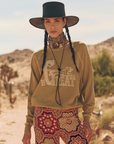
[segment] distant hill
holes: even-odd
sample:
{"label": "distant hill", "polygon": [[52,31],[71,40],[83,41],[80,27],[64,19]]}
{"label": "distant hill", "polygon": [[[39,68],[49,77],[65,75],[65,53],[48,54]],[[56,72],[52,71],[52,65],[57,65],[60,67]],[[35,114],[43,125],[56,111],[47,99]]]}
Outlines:
{"label": "distant hill", "polygon": [[0,65],[4,64],[5,63],[6,63],[16,71],[18,71],[18,74],[20,76],[14,79],[11,79],[11,81],[12,81],[16,84],[23,83],[27,82],[28,84],[30,77],[30,70],[31,56],[33,53],[33,51],[29,49],[25,49],[21,50],[16,50],[13,52],[1,55],[0,56]]}
{"label": "distant hill", "polygon": [[[0,63],[11,63],[9,64],[13,63],[21,61],[19,62],[21,62],[26,59],[28,58],[30,59],[33,52],[32,50],[28,49],[18,50],[18,49],[14,51],[13,52],[1,55],[0,56]],[[93,45],[87,45],[89,53],[91,58],[93,58],[102,51],[103,48],[109,50],[110,53],[113,58],[114,58],[114,37],[113,37],[111,38],[110,38],[100,43]]]}
{"label": "distant hill", "polygon": [[[14,79],[15,84],[27,82],[29,82],[30,76],[30,66],[31,56],[33,53],[33,51],[29,49],[26,49],[22,50],[16,50],[13,52],[6,54],[0,55],[0,65],[4,63],[6,63],[10,66],[15,70],[18,71],[19,77]],[[89,53],[91,58],[93,58],[101,52],[103,48],[109,50],[109,51],[113,59],[114,57],[114,37],[113,37],[109,39],[107,39],[107,40],[97,44],[93,45],[87,45]]]}
{"label": "distant hill", "polygon": [[102,42],[103,43],[114,43],[114,37],[110,38]]}
{"label": "distant hill", "polygon": [[19,49],[16,50],[13,52],[1,55],[0,56],[0,62],[5,63],[12,63],[22,61],[29,57],[30,58],[33,52],[33,51],[29,49],[17,50]]}
{"label": "distant hill", "polygon": [[112,58],[114,59],[114,37],[111,38],[106,40],[100,43],[93,45],[88,45],[88,50],[91,58],[93,58],[97,55],[103,50],[101,49],[107,49],[109,52]]}

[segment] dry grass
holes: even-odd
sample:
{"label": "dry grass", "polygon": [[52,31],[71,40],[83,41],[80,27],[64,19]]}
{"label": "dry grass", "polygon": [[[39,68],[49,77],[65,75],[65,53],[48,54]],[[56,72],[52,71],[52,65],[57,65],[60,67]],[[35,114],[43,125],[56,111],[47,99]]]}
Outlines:
{"label": "dry grass", "polygon": [[108,127],[111,122],[114,121],[114,105],[113,107],[107,110],[105,108],[105,110],[102,116],[100,117],[99,122],[99,127],[102,128]]}

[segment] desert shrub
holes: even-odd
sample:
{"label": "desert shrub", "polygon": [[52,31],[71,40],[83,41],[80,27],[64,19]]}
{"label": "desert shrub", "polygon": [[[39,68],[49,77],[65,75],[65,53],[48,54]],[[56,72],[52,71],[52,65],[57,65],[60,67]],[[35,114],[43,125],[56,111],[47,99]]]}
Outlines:
{"label": "desert shrub", "polygon": [[16,60],[10,56],[7,56],[7,58],[9,62],[10,63],[12,63]]}
{"label": "desert shrub", "polygon": [[103,77],[97,74],[97,75],[94,76],[94,87],[96,96],[100,96],[109,94],[110,93],[114,93],[114,78],[110,77],[111,76],[107,76]]}
{"label": "desert shrub", "polygon": [[28,87],[29,83],[28,81],[23,82],[25,83],[21,83],[17,85],[17,89],[19,89],[20,93],[24,96],[28,96],[28,89],[29,85]]}
{"label": "desert shrub", "polygon": [[8,84],[11,79],[14,78],[18,77],[18,72],[13,70],[13,68],[11,68],[8,64],[4,64],[0,66],[0,71],[1,69],[0,76],[1,74],[0,78],[3,82],[4,88],[6,92],[7,96],[8,94]]}
{"label": "desert shrub", "polygon": [[107,128],[112,121],[114,121],[114,105],[112,108],[107,110],[108,111],[104,111],[103,115],[100,117],[99,122],[99,127],[102,128]]}
{"label": "desert shrub", "polygon": [[94,84],[95,92],[96,96],[100,96],[109,94],[110,93],[114,93],[113,86],[114,88],[114,61],[111,57],[108,51],[104,49],[103,49],[101,54],[99,54],[96,58],[92,59],[92,64],[94,71]]}
{"label": "desert shrub", "polygon": [[105,75],[114,76],[114,62],[109,53],[106,49],[103,49],[101,54],[99,54],[96,58],[92,59],[92,63],[94,71],[95,76],[97,74],[98,74],[102,76],[107,76]]}
{"label": "desert shrub", "polygon": [[5,76],[9,82],[10,80],[11,79],[17,77],[18,77],[18,72],[13,70],[13,68],[11,68],[8,64],[4,64],[0,66],[1,70],[1,80],[2,78],[4,82],[5,81],[4,78]]}
{"label": "desert shrub", "polygon": [[19,75],[18,76],[18,71],[15,71],[15,76],[18,77]]}

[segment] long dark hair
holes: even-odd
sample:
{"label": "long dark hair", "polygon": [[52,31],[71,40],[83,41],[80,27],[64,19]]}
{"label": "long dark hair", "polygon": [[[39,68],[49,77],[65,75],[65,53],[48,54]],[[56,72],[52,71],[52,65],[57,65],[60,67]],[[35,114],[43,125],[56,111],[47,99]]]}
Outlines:
{"label": "long dark hair", "polygon": [[[71,38],[69,32],[69,30],[66,24],[65,26],[66,32],[69,40],[70,48],[70,49],[72,53],[72,58],[75,65],[77,71],[79,72],[79,68],[78,70],[75,60],[75,55],[74,50],[72,46]],[[47,42],[48,34],[46,30],[45,29],[44,43],[44,53],[42,66],[41,77],[43,73],[43,69],[45,64],[46,59],[47,47]],[[63,20],[64,20],[64,19],[63,18]]]}
{"label": "long dark hair", "polygon": [[75,65],[77,71],[79,72],[79,71],[76,64],[75,59],[75,55],[74,50],[72,46],[71,38],[69,32],[69,30],[66,24],[65,27],[69,41],[70,47],[70,49],[72,53],[72,58]]}
{"label": "long dark hair", "polygon": [[45,64],[46,59],[47,47],[47,42],[48,34],[46,30],[45,30],[44,43],[44,53],[42,66],[41,77],[43,73],[43,69]]}

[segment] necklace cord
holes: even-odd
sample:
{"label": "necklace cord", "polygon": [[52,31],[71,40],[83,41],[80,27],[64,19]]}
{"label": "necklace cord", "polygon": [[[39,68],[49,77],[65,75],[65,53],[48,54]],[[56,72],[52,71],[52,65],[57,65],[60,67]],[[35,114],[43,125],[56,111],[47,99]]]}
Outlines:
{"label": "necklace cord", "polygon": [[[65,41],[64,44],[63,51],[61,59],[60,66],[59,65],[56,59],[53,51],[51,47],[49,45],[49,49],[50,48],[56,63],[58,67],[58,77],[57,86],[56,90],[55,99],[58,105],[62,106],[60,95],[59,90],[59,82],[61,69],[61,65],[63,60],[63,58],[65,47]],[[58,92],[58,95],[59,103],[57,99],[57,94]]]}

